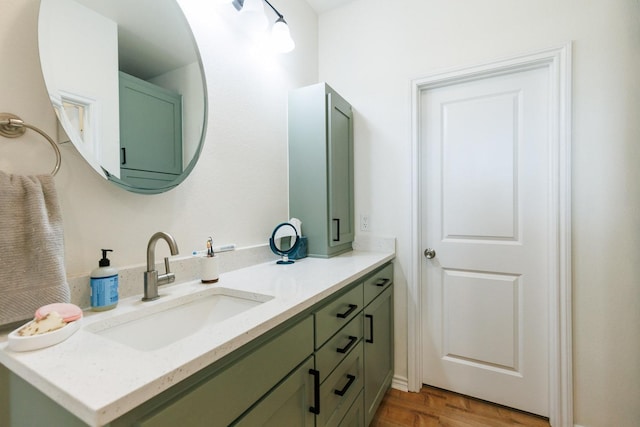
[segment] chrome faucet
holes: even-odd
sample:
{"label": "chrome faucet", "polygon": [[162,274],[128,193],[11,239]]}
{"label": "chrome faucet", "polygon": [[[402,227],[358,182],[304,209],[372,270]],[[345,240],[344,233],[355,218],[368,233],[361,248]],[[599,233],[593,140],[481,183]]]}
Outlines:
{"label": "chrome faucet", "polygon": [[144,294],[143,301],[155,300],[159,297],[158,292],[158,286],[161,285],[171,283],[175,281],[175,274],[170,272],[169,257],[164,258],[166,274],[159,275],[157,270],[155,270],[155,247],[158,240],[163,239],[168,243],[172,255],[177,255],[179,251],[174,238],[166,232],[156,232],[150,239],[147,248],[147,270],[144,274]]}

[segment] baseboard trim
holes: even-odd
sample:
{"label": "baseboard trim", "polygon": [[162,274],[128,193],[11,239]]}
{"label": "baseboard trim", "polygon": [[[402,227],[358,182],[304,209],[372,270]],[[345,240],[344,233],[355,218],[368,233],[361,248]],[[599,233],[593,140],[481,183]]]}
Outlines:
{"label": "baseboard trim", "polygon": [[[408,380],[406,377],[402,377],[395,375],[392,379],[391,387],[398,390],[402,391],[407,392],[409,391],[408,386]],[[575,426],[578,427],[580,426]]]}

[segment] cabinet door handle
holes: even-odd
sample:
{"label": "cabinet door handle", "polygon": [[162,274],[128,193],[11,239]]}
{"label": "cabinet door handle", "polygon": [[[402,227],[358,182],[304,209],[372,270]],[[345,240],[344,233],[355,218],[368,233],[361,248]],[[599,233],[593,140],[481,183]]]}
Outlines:
{"label": "cabinet door handle", "polygon": [[365,341],[368,343],[373,343],[374,341],[374,328],[373,315],[369,315],[367,314],[366,313],[365,318],[369,319],[370,331],[370,338],[367,338]]}
{"label": "cabinet door handle", "polygon": [[343,354],[347,352],[355,343],[358,339],[358,337],[353,336],[349,336],[349,342],[345,347],[341,348],[337,348],[336,352]]}
{"label": "cabinet door handle", "polygon": [[382,278],[375,282],[375,285],[379,287],[383,287],[387,285],[390,281],[392,279],[386,278]]}
{"label": "cabinet door handle", "polygon": [[314,369],[309,369],[308,373],[314,377],[314,387],[313,385],[314,393],[314,406],[311,406],[309,409],[310,412],[317,415],[320,414],[320,372]]}
{"label": "cabinet door handle", "polygon": [[123,147],[121,149],[121,156],[122,156],[121,160],[121,164],[124,165],[126,164],[126,149],[127,148]]}
{"label": "cabinet door handle", "polygon": [[335,218],[332,220],[336,222],[336,237],[332,240],[337,242],[340,241],[340,220],[339,218]]}
{"label": "cabinet door handle", "polygon": [[340,390],[334,390],[334,393],[339,396],[344,396],[344,395],[348,390],[355,380],[357,378],[353,375],[347,374],[348,381],[346,385]]}
{"label": "cabinet door handle", "polygon": [[348,317],[351,313],[357,309],[359,307],[355,304],[349,304],[349,308],[346,312],[342,313],[338,313],[336,316],[343,319]]}

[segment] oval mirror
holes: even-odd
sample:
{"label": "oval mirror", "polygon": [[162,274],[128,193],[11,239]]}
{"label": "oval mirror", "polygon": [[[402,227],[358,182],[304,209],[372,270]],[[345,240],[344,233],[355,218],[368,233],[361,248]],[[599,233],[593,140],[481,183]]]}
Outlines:
{"label": "oval mirror", "polygon": [[206,85],[199,52],[188,22],[176,0],[41,0],[38,28],[39,50],[43,75],[52,105],[65,132],[84,159],[102,176],[130,191],[153,194],[169,190],[181,183],[194,167],[200,154],[206,129]]}

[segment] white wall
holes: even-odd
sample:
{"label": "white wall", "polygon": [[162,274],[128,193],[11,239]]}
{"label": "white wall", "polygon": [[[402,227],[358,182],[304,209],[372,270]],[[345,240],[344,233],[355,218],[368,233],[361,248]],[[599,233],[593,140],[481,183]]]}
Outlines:
{"label": "white wall", "polygon": [[399,3],[381,0],[357,0],[343,7],[319,16],[320,79],[328,82],[353,104],[355,110],[356,214],[369,213],[372,233],[395,235],[398,239],[396,306],[396,375],[407,376],[406,282],[409,272],[411,190],[410,80],[444,68],[471,65],[573,41],[573,200],[574,396],[575,422],[586,427],[637,426],[640,421],[640,289],[638,278],[640,274],[640,125],[640,3],[636,0],[558,0],[406,0]]}
{"label": "white wall", "polygon": [[85,135],[78,147],[88,158],[100,160],[93,163],[95,169],[101,173],[100,165],[118,177],[120,172],[118,42],[118,28],[117,23],[71,0],[45,1],[41,8],[43,15],[48,18],[39,23],[39,47],[42,52],[44,73],[47,77],[46,83],[51,99],[62,112],[62,101],[70,96],[79,97],[90,105],[91,117],[85,129]]}
{"label": "white wall", "polygon": [[[66,267],[69,276],[86,274],[97,265],[101,248],[113,248],[112,266],[144,265],[148,239],[156,231],[167,231],[175,237],[183,255],[203,246],[208,236],[213,236],[216,244],[234,243],[240,247],[266,244],[274,225],[288,218],[286,107],[288,89],[317,82],[317,15],[307,4],[298,0],[280,0],[278,7],[288,20],[298,48],[288,55],[276,55],[254,47],[253,42],[236,26],[237,13],[230,4],[221,9],[215,1],[179,0],[192,24],[206,70],[209,95],[209,118],[206,142],[198,165],[180,187],[163,194],[150,196],[129,193],[100,178],[79,156],[70,144],[62,145],[62,166],[56,178],[64,225]],[[0,111],[12,113],[56,136],[56,120],[48,99],[40,69],[37,46],[37,19],[39,0],[3,0],[0,18],[0,57],[5,59],[0,62]],[[15,173],[45,173],[52,169],[55,158],[48,143],[32,131],[16,141],[0,138],[0,170]],[[168,249],[158,244],[158,257],[168,255]]]}

